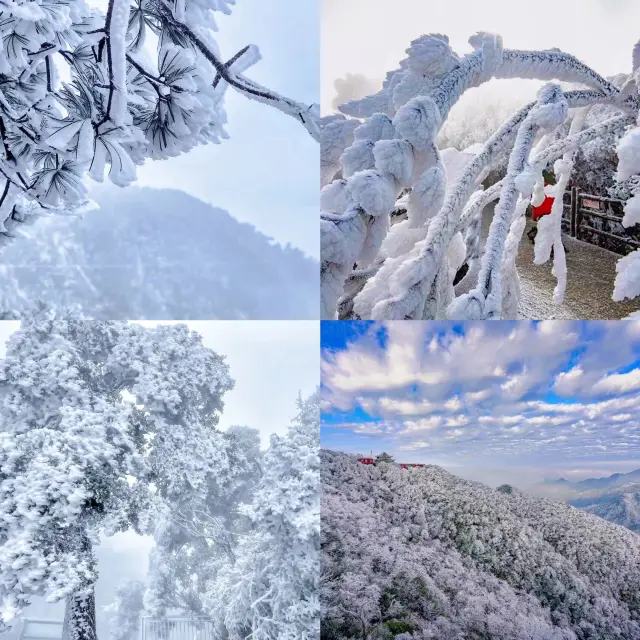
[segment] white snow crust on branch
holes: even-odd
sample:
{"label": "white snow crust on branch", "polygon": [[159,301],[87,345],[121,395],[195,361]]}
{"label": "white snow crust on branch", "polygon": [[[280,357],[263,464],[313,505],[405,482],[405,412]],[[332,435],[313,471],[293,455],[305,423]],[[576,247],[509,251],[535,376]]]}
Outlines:
{"label": "white snow crust on branch", "polygon": [[[553,190],[558,205],[542,224],[536,261],[550,259],[542,247],[548,240],[545,230],[553,228],[554,269],[558,282],[553,301],[561,305],[566,285],[566,268],[561,240],[562,192],[570,179],[573,153],[586,143],[612,134],[620,136],[637,121],[640,105],[637,88],[620,89],[574,57],[562,52],[504,50],[500,36],[480,32],[469,39],[474,51],[460,58],[450,47],[447,36],[432,33],[413,41],[398,69],[389,73],[379,93],[339,106],[342,113],[321,119],[321,312],[323,318],[397,319],[478,318],[516,317],[520,294],[515,259],[525,225],[524,215],[531,198],[539,205],[544,194],[542,171],[557,160],[562,184]],[[435,140],[452,107],[467,89],[481,85],[492,78],[524,78],[575,83],[587,88],[565,92],[555,83],[541,88],[538,102],[526,105],[495,132],[466,166],[454,176],[449,174]],[[482,208],[497,197],[497,188],[487,196],[475,195],[486,175],[506,154],[511,156],[507,176],[501,181],[495,217],[481,258],[479,237]],[[623,180],[640,172],[640,136],[634,126],[621,140],[619,178]],[[460,268],[481,259],[475,287],[457,299],[453,283]],[[612,105],[615,116],[583,129],[588,108],[600,104]],[[625,224],[632,225],[640,218],[640,206],[633,198],[626,207]],[[390,215],[401,195],[406,206],[406,220],[391,223]],[[568,135],[560,132],[570,115],[569,109],[576,109]]]}
{"label": "white snow crust on branch", "polygon": [[301,104],[252,81],[243,74],[261,58],[258,49],[250,44],[226,61],[221,55],[214,38],[216,12],[229,13],[234,2],[226,0],[109,0],[105,14],[81,0],[39,0],[31,2],[7,2],[0,9],[0,169],[0,245],[12,238],[15,226],[45,213],[70,211],[86,203],[85,175],[102,182],[106,172],[112,183],[125,187],[136,179],[136,167],[148,159],[164,159],[188,152],[197,145],[220,142],[226,138],[224,100],[225,91],[230,87],[246,96],[273,107],[294,118],[318,141],[320,136],[318,106]]}

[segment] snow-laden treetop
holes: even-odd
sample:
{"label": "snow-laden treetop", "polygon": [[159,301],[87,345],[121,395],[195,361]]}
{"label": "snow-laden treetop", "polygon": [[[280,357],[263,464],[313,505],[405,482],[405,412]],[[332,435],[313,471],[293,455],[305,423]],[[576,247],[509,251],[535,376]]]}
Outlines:
{"label": "snow-laden treetop", "polygon": [[215,12],[229,13],[235,0],[110,0],[105,14],[82,0],[8,0],[0,4],[0,223],[5,222],[0,231],[7,233],[15,222],[44,209],[67,209],[84,201],[86,191],[81,179],[87,172],[94,180],[103,181],[106,172],[113,183],[123,186],[135,180],[135,166],[148,158],[166,158],[184,153],[200,144],[217,143],[226,137],[223,97],[229,85],[249,98],[268,104],[299,120],[312,136],[318,139],[317,106],[299,104],[251,81],[243,73],[260,59],[258,49],[251,44],[228,59],[222,58],[212,34],[216,29]]}
{"label": "snow-laden treetop", "polygon": [[[558,181],[545,195],[557,196],[553,213],[545,218],[536,241],[535,263],[547,262],[554,249],[554,271],[558,281],[553,302],[561,304],[566,284],[566,267],[561,238],[562,194],[570,178],[574,151],[589,141],[617,133],[620,181],[640,173],[640,127],[636,127],[639,109],[640,53],[633,51],[633,73],[620,88],[569,54],[557,50],[527,51],[504,49],[501,36],[479,32],[469,39],[473,51],[464,57],[454,53],[445,35],[431,34],[413,40],[398,68],[388,73],[380,92],[340,106],[341,113],[321,120],[321,201],[322,305],[323,317],[390,319],[479,319],[516,317],[520,292],[515,258],[525,225],[524,214],[529,204],[538,205],[545,196],[543,170],[553,165]],[[524,78],[570,83],[584,88],[568,91],[551,81],[540,89],[537,101],[525,106],[496,131],[452,180],[435,141],[439,131],[461,94],[494,78]],[[620,260],[614,300],[640,295],[639,251]],[[507,155],[509,159],[507,174],[499,184],[484,192],[481,187],[486,174]],[[613,105],[615,116],[585,128],[586,110],[599,103]],[[498,200],[488,239],[481,251],[479,234],[482,210],[494,200]],[[629,200],[623,225],[630,226],[640,221],[640,195]],[[404,195],[407,219],[389,227],[390,214],[399,196]],[[469,269],[464,292],[453,290],[455,277],[465,263]],[[557,140],[559,131],[569,118],[572,123],[568,134]]]}

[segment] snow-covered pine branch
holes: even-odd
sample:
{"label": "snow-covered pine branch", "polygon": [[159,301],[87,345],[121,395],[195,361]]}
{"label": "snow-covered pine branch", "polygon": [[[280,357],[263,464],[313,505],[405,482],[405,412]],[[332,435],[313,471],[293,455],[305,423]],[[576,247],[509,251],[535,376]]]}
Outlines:
{"label": "snow-covered pine branch", "polygon": [[0,8],[0,35],[3,45],[0,51],[0,230],[3,241],[11,238],[13,226],[46,212],[71,210],[86,201],[85,174],[100,182],[107,176],[114,184],[125,186],[136,179],[136,167],[146,160],[177,156],[200,144],[218,143],[227,137],[225,130],[224,94],[229,87],[297,119],[316,140],[320,139],[318,106],[298,103],[256,83],[243,74],[261,58],[256,46],[247,46],[225,61],[213,37],[215,12],[230,13],[234,1],[219,0],[109,0],[106,15],[81,0],[39,0],[35,2],[4,2]]}
{"label": "snow-covered pine branch", "polygon": [[[474,51],[462,58],[453,52],[445,35],[430,34],[413,41],[398,69],[389,73],[379,93],[341,105],[342,114],[326,117],[321,122],[321,252],[322,314],[324,318],[422,319],[503,316],[502,276],[508,279],[509,309],[517,309],[519,297],[514,259],[525,222],[512,226],[516,192],[512,184],[531,185],[531,193],[548,165],[590,141],[613,135],[621,136],[640,112],[637,88],[625,84],[623,91],[569,54],[558,51],[530,51],[504,50],[499,36],[480,32],[469,39]],[[484,302],[472,314],[468,304],[455,298],[454,281],[461,266],[477,260],[480,205],[495,199],[496,189],[486,199],[475,195],[470,210],[467,204],[486,176],[531,126],[535,102],[523,107],[498,130],[463,168],[452,173],[434,141],[453,106],[467,89],[481,85],[492,78],[523,78],[569,82],[588,87],[577,91],[543,88],[540,97],[550,90],[565,107],[559,110],[547,105],[558,117],[543,120],[535,129],[544,132],[544,142],[534,148],[535,136],[529,140],[511,169],[509,189],[503,181],[496,210],[504,213],[501,233],[493,232],[487,245],[476,287]],[[561,135],[568,108],[579,110],[596,105],[609,105],[614,117],[581,130],[577,125],[567,134]],[[620,142],[621,180],[640,172],[633,128]],[[390,225],[389,215],[400,195],[407,200],[407,220]],[[640,207],[629,201],[625,223],[634,224]],[[635,270],[620,269],[618,284]],[[558,290],[554,303],[562,302],[562,290]],[[510,227],[508,256],[504,253]],[[616,299],[623,295],[617,283]],[[623,259],[620,264],[631,264],[631,259]],[[627,297],[633,289],[624,286]],[[524,214],[525,204],[517,209]],[[491,305],[485,303],[491,293]]]}

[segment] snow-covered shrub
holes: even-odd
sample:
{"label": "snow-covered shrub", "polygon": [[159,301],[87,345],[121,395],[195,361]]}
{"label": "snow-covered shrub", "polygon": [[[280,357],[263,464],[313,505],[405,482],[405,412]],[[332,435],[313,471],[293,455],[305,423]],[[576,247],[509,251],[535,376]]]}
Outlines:
{"label": "snow-covered shrub", "polygon": [[[635,126],[640,108],[638,92],[640,56],[636,56],[633,78],[607,80],[569,54],[557,50],[527,51],[503,49],[501,37],[481,32],[469,39],[474,52],[461,57],[452,50],[446,36],[431,33],[413,41],[398,69],[389,73],[379,93],[341,105],[340,114],[321,121],[321,252],[322,314],[324,318],[399,319],[480,319],[512,317],[518,312],[519,289],[514,257],[524,228],[522,218],[528,204],[540,203],[545,191],[543,173],[561,159],[564,188],[571,178],[576,150],[598,154],[603,143],[610,153],[613,144],[619,161],[617,179],[636,191],[635,175],[640,173],[640,129]],[[474,159],[456,176],[449,176],[436,139],[447,139],[442,130],[451,110],[465,91],[494,78],[522,78],[585,86],[571,90],[553,82],[542,87],[536,101],[523,106],[480,145],[473,145]],[[543,226],[553,225],[554,271],[558,282],[553,302],[562,303],[567,278],[559,222],[561,212],[558,208]],[[479,255],[479,219],[483,207],[493,200],[499,200],[483,254]],[[462,264],[476,265],[476,287],[457,297],[453,283]],[[406,222],[391,224],[390,215],[400,195],[408,205]],[[505,177],[482,194],[484,179],[504,163],[507,158]],[[551,252],[540,246],[537,260],[548,260]],[[627,279],[625,263],[619,270],[618,279]],[[537,242],[549,242],[550,235],[542,233]],[[558,185],[549,187],[549,193],[560,194]]]}

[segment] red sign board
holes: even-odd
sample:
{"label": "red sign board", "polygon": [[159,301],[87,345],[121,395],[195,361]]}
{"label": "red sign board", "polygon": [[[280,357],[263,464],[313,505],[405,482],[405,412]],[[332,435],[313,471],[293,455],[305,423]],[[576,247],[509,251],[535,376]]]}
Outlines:
{"label": "red sign board", "polygon": [[582,202],[582,206],[585,208],[600,209],[600,202],[596,200],[594,200],[583,198]]}

